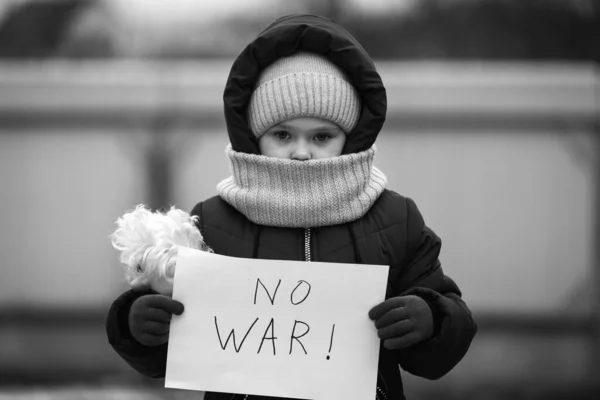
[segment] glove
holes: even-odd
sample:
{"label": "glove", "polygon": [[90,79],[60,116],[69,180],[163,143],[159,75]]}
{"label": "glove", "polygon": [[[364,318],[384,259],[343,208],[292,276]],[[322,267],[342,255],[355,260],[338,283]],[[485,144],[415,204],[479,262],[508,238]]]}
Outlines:
{"label": "glove", "polygon": [[167,342],[171,318],[172,314],[181,315],[184,310],[183,304],[175,300],[170,297],[158,294],[148,294],[138,298],[132,303],[128,318],[129,329],[134,339],[143,345],[148,346],[157,346]]}
{"label": "glove", "polygon": [[413,295],[394,297],[381,303],[370,310],[369,317],[374,323],[378,331],[379,338],[384,341],[383,346],[389,350],[396,350],[406,348],[422,341],[430,338],[434,331],[434,324],[432,311],[427,303],[423,298]]}

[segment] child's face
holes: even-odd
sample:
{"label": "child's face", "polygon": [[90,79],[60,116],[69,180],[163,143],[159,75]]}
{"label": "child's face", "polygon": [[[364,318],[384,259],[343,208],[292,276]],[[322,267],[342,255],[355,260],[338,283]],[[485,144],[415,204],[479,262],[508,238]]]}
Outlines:
{"label": "child's face", "polygon": [[341,155],[346,139],[346,135],[336,124],[319,118],[309,117],[301,117],[289,120],[274,126],[265,132],[259,139],[259,148],[262,155],[279,158],[298,160],[320,159],[334,157]]}

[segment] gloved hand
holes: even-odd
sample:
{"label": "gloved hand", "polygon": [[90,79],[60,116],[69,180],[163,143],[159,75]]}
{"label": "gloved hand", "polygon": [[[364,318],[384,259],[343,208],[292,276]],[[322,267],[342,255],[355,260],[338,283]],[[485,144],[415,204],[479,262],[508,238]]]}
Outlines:
{"label": "gloved hand", "polygon": [[406,348],[422,341],[428,339],[432,336],[434,329],[434,324],[432,312],[428,304],[423,298],[413,295],[394,297],[381,303],[370,310],[369,314],[369,318],[373,320],[378,331],[379,338],[385,342],[383,344],[386,349],[393,350]]}
{"label": "gloved hand", "polygon": [[131,306],[128,319],[130,332],[134,339],[143,345],[148,346],[157,346],[167,342],[171,318],[172,314],[181,315],[184,310],[183,304],[175,300],[170,297],[158,294],[150,294],[139,297],[135,300]]}

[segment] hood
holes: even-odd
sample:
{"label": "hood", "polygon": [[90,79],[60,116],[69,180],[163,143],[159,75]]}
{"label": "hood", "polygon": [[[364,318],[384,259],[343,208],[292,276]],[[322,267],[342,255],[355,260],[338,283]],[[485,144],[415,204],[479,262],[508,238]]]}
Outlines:
{"label": "hood", "polygon": [[233,63],[226,85],[223,97],[226,125],[233,150],[251,154],[259,154],[258,141],[249,127],[246,114],[249,101],[260,72],[278,58],[290,55],[296,51],[303,50],[320,54],[327,57],[347,73],[348,77],[357,90],[362,102],[362,109],[357,125],[349,134],[342,154],[356,153],[369,149],[374,143],[385,121],[387,101],[385,88],[371,58],[354,37],[345,29],[328,18],[312,15],[288,15],[278,19],[261,32],[241,53]]}

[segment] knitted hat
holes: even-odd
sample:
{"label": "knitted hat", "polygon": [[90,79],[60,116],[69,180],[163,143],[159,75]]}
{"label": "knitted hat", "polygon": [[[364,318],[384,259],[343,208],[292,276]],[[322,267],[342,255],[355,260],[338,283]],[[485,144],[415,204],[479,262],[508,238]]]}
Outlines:
{"label": "knitted hat", "polygon": [[318,117],[334,123],[338,126],[347,134],[355,127],[360,115],[360,99],[356,90],[348,80],[342,70],[326,58],[317,54],[305,52],[299,52],[289,56],[278,59],[262,71],[250,100],[248,111],[249,126],[257,138],[270,128],[284,121],[299,117]]}

